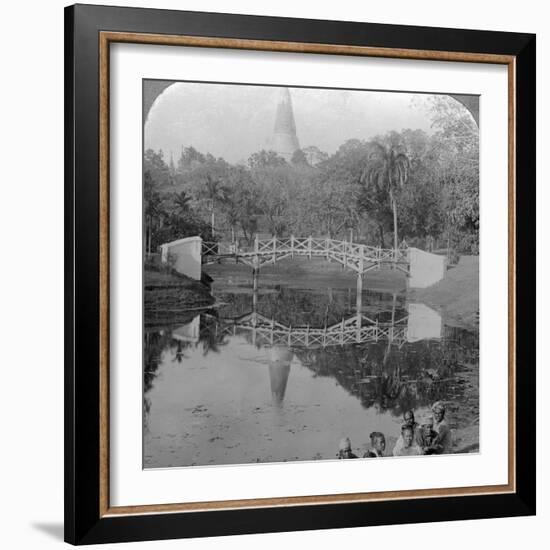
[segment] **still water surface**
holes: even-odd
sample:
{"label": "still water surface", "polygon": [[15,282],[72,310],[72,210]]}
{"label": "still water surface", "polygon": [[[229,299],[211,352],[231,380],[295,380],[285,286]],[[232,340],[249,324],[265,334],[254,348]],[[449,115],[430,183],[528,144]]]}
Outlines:
{"label": "still water surface", "polygon": [[[427,415],[432,402],[442,399],[448,404],[448,419],[455,433],[455,451],[461,447],[461,429],[478,425],[478,333],[449,327],[436,312],[424,305],[407,303],[406,293],[356,292],[356,288],[300,288],[262,283],[254,293],[251,285],[218,280],[213,292],[221,306],[202,312],[188,312],[187,318],[173,325],[146,327],[144,374],[144,467],[148,468],[304,460],[335,459],[341,437],[350,437],[355,454],[362,456],[368,447],[371,430],[386,433],[388,455],[399,433],[404,410],[413,409],[418,420]],[[359,312],[364,332],[357,331]]]}

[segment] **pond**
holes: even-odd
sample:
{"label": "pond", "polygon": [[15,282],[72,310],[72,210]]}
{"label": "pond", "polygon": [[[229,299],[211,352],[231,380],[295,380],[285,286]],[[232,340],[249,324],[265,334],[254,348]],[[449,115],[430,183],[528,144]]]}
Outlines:
{"label": "pond", "polygon": [[340,438],[349,437],[355,454],[361,457],[369,446],[369,434],[375,430],[386,434],[388,456],[400,432],[404,410],[413,410],[418,421],[429,414],[431,405],[440,399],[446,402],[448,421],[453,431],[454,452],[478,451],[479,394],[477,329],[466,330],[448,326],[438,313],[423,304],[409,302],[405,289],[390,292],[358,291],[351,277],[343,277],[331,286],[311,283],[311,277],[292,276],[285,285],[279,278],[261,277],[254,286],[250,276],[239,277],[222,267],[217,270],[213,290],[218,306],[209,310],[188,312],[186,322],[163,326],[146,326],[144,333],[144,468],[152,468],[336,459]]}

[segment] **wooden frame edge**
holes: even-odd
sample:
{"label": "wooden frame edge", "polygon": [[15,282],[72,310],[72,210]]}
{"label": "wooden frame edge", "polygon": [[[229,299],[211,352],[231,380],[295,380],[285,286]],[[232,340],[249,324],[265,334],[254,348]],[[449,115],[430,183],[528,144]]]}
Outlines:
{"label": "wooden frame edge", "polygon": [[516,409],[517,405],[516,392],[516,186],[517,182],[516,171],[516,61],[515,56],[508,64],[508,371],[508,408],[509,412],[508,421],[508,484],[516,492]]}
{"label": "wooden frame edge", "polygon": [[99,57],[100,61],[99,94],[99,151],[100,155],[99,208],[100,253],[99,259],[100,302],[99,306],[100,320],[100,409],[99,504],[99,514],[101,518],[108,512],[110,499],[109,478],[109,459],[110,445],[109,430],[110,422],[109,405],[110,399],[109,374],[110,320],[109,315],[110,291],[109,287],[110,273],[110,246],[109,177],[109,135],[110,127],[109,90],[110,76],[109,43],[100,32]]}
{"label": "wooden frame edge", "polygon": [[[107,31],[99,31],[99,96],[100,179],[99,184],[100,260],[100,417],[99,518],[168,513],[319,505],[413,499],[510,494],[516,492],[516,297],[516,250],[515,235],[516,213],[516,174],[515,169],[516,139],[515,99],[516,81],[516,56],[508,55],[376,47],[225,38]],[[508,396],[509,411],[508,430],[508,483],[504,485],[363,493],[358,493],[203,502],[161,504],[110,507],[109,493],[109,261],[109,55],[111,42],[266,51],[361,56],[444,61],[486,63],[507,65],[508,71],[508,272],[509,354],[508,369],[509,373]]]}
{"label": "wooden frame edge", "polygon": [[123,506],[111,507],[105,511],[104,517],[110,517],[166,513],[197,512],[233,510],[301,506],[314,506],[332,504],[344,504],[402,500],[415,500],[427,498],[437,498],[511,494],[515,492],[509,485],[502,485],[441,489],[437,489],[359,493],[271,498],[217,501],[147,505]]}
{"label": "wooden frame edge", "polygon": [[100,41],[143,44],[170,46],[180,46],[262,51],[339,55],[426,60],[449,61],[506,64],[512,63],[516,57],[509,55],[444,51],[440,50],[427,50],[329,44],[229,38],[185,35],[177,35],[107,31],[100,31]]}

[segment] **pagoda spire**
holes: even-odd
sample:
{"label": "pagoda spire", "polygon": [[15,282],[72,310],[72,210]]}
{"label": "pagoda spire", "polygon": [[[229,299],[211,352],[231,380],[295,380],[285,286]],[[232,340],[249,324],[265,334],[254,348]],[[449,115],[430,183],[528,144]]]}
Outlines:
{"label": "pagoda spire", "polygon": [[273,135],[271,145],[271,149],[284,158],[289,161],[292,157],[296,150],[300,149],[299,142],[297,136],[291,96],[289,90],[285,86],[281,91],[277,107]]}
{"label": "pagoda spire", "polygon": [[290,371],[291,363],[295,353],[289,348],[277,345],[269,349],[268,353],[269,363],[269,373],[271,390],[273,403],[279,406],[283,403]]}
{"label": "pagoda spire", "polygon": [[174,176],[176,172],[175,163],[174,165],[173,154],[171,150],[170,152],[169,171],[171,176]]}

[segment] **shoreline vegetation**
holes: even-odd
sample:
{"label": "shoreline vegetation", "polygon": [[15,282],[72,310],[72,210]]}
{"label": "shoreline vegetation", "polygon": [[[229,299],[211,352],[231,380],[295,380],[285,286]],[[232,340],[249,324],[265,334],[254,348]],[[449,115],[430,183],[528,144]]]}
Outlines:
{"label": "shoreline vegetation", "polygon": [[180,273],[168,266],[161,266],[146,264],[144,271],[144,310],[146,327],[161,326],[168,324],[189,322],[196,314],[196,310],[208,308],[215,303],[215,299],[212,295],[208,284],[201,281],[196,281]]}

